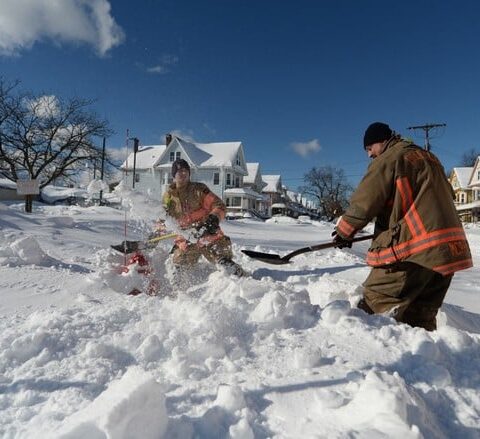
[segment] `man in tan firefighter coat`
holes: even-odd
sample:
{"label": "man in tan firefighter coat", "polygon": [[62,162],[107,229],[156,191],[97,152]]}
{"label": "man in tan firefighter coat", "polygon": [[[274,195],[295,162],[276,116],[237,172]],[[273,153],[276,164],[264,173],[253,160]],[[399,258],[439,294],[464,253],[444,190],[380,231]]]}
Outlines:
{"label": "man in tan firefighter coat", "polygon": [[397,135],[384,123],[377,122],[370,125],[365,132],[364,147],[372,161],[367,172],[352,196],[349,207],[337,223],[335,240],[340,248],[350,245],[355,233],[375,218],[374,238],[367,255],[367,263],[373,267],[364,284],[364,296],[358,306],[370,313],[386,313],[401,322],[431,330],[436,329],[436,315],[443,302],[454,273],[472,266],[472,260],[467,240],[453,202],[453,193],[442,166],[436,156]]}
{"label": "man in tan firefighter coat", "polygon": [[191,235],[196,237],[194,243],[179,235],[175,240],[175,245],[173,251],[173,262],[175,266],[187,268],[195,264],[202,255],[211,263],[217,263],[224,267],[229,273],[239,276],[244,274],[242,268],[232,260],[232,248],[230,238],[224,234],[219,225],[220,220],[224,219],[226,209],[224,203],[204,183],[190,182],[190,167],[187,161],[178,158],[172,165],[172,175],[174,180],[163,197],[163,205],[168,216],[173,217],[181,229],[195,231]]}

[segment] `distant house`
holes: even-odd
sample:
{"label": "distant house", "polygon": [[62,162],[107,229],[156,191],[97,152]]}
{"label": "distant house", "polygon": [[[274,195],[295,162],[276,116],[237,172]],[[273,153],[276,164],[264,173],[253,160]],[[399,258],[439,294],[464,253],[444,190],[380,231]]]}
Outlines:
{"label": "distant house", "polygon": [[281,206],[274,206],[275,204],[279,205],[284,203],[283,196],[283,191],[281,179],[281,175],[262,175],[262,179],[266,184],[264,188],[263,187],[262,192],[266,197],[266,206],[269,217],[272,215],[272,208],[279,207]]}
{"label": "distant house", "polygon": [[449,177],[449,181],[453,189],[455,196],[455,204],[463,204],[468,203],[472,201],[472,190],[468,186],[469,181],[474,167],[454,167]]}
{"label": "distant house", "polygon": [[248,174],[243,179],[243,187],[239,188],[230,188],[225,191],[225,196],[228,214],[233,216],[242,215],[246,213],[263,218],[268,217],[267,204],[264,196],[262,193],[262,189],[267,185],[262,180],[259,163],[246,163]]}
{"label": "distant house", "polygon": [[458,167],[453,169],[449,177],[449,181],[452,186],[455,196],[455,205],[461,219],[466,222],[476,222],[480,220],[480,155],[476,161],[473,167]]}
{"label": "distant house", "polygon": [[185,159],[190,164],[192,181],[205,183],[214,193],[225,201],[229,196],[227,190],[231,188],[241,188],[243,184],[243,178],[248,174],[244,154],[242,142],[200,143],[187,141],[176,136],[167,136],[166,145],[149,146],[141,148],[136,155],[136,160],[139,164],[133,170],[134,154],[130,154],[122,166],[126,174],[127,183],[139,190],[149,194],[152,198],[160,200],[172,181],[171,166],[174,161],[179,158]]}

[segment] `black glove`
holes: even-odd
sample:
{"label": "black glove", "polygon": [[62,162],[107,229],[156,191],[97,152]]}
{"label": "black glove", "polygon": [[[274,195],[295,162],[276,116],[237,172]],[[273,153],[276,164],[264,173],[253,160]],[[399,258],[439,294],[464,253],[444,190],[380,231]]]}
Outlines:
{"label": "black glove", "polygon": [[334,246],[341,249],[346,248],[351,248],[352,246],[352,240],[347,238],[344,238],[337,233],[335,230],[332,234],[333,240],[336,245]]}
{"label": "black glove", "polygon": [[219,217],[213,214],[210,214],[207,218],[204,223],[204,228],[206,233],[209,234],[213,235],[217,233],[219,228]]}

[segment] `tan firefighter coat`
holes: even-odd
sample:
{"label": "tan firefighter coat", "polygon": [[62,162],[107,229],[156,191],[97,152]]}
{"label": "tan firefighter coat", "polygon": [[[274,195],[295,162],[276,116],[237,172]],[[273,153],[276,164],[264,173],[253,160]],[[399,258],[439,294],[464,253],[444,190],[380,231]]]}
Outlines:
{"label": "tan firefighter coat", "polygon": [[437,272],[445,276],[472,266],[470,250],[453,202],[453,194],[452,189],[445,176],[443,167],[435,155],[395,136],[387,143],[385,151],[372,161],[366,174],[351,198],[349,207],[337,225],[337,233],[344,238],[352,237],[369,222],[375,218],[375,236],[367,255],[367,263],[372,266],[384,266],[400,261],[409,261]]}
{"label": "tan firefighter coat", "polygon": [[[218,216],[220,220],[224,219],[226,209],[224,204],[221,199],[211,192],[209,188],[203,183],[189,182],[185,188],[178,189],[175,183],[172,183],[163,197],[163,205],[167,214],[175,219],[178,223],[180,227],[184,229],[201,227],[209,214],[214,214]],[[218,232],[214,235],[205,235],[199,241],[199,245],[207,245],[216,241],[225,236],[219,227]],[[183,237],[178,237],[175,241],[177,245],[181,248],[185,246],[186,242]]]}

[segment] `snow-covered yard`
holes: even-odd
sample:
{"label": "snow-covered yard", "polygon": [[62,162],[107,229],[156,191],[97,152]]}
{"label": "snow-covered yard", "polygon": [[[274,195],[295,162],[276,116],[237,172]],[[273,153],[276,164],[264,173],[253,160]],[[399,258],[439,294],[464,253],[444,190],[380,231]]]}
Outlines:
{"label": "snow-covered yard", "polygon": [[[431,333],[401,325],[384,316],[369,316],[354,307],[361,294],[361,284],[369,270],[363,260],[369,242],[359,243],[350,250],[333,249],[300,255],[284,266],[267,265],[244,256],[240,250],[244,248],[283,254],[300,247],[331,240],[332,224],[278,219],[263,223],[248,219],[223,223],[234,244],[235,258],[251,275],[237,279],[202,262],[196,272],[196,282],[176,299],[125,295],[133,285],[141,286],[145,276],[134,272],[117,274],[124,257],[108,247],[123,240],[125,212],[106,207],[76,207],[35,205],[33,214],[22,213],[23,203],[0,204],[0,436],[7,438],[230,438],[480,438],[480,227],[466,228],[474,257],[475,268],[456,274],[439,317],[438,331]],[[160,211],[158,205],[140,209],[132,202],[128,215],[128,239],[146,236],[149,225],[134,220],[144,216],[151,221]],[[168,269],[163,266],[172,241],[162,241],[151,256],[164,292],[169,292]]]}

